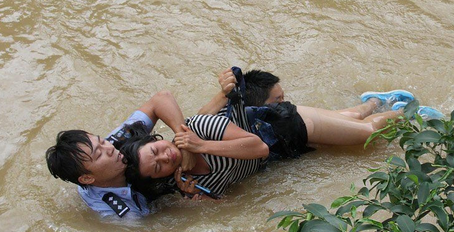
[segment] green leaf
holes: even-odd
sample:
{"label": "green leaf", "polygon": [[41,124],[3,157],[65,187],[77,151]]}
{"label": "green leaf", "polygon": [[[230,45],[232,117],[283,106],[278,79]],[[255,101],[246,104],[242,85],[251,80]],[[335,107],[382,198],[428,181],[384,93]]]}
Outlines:
{"label": "green leaf", "polygon": [[447,199],[451,200],[454,204],[454,193],[450,193],[447,195]]}
{"label": "green leaf", "polygon": [[454,109],[451,113],[451,117],[450,121],[453,122],[454,120]]}
{"label": "green leaf", "polygon": [[424,173],[420,171],[410,171],[405,174],[407,175],[416,175],[418,177],[419,181],[420,182],[429,181],[431,180],[429,176]]}
{"label": "green leaf", "polygon": [[392,142],[396,137],[397,139],[397,129],[395,128],[391,128],[387,131],[386,131],[380,135],[380,137],[388,141],[388,142]]}
{"label": "green leaf", "polygon": [[328,223],[342,231],[346,231],[347,229],[347,223],[340,219],[332,215],[327,215],[325,218],[325,219]]}
{"label": "green leaf", "polygon": [[286,219],[287,221],[289,217],[283,217],[278,224],[277,227],[278,228],[283,227],[281,226],[285,223]]}
{"label": "green leaf", "polygon": [[434,212],[438,219],[438,221],[441,227],[446,231],[447,231],[448,225],[448,215],[443,208],[435,206],[433,206],[429,209],[433,212]]}
{"label": "green leaf", "polygon": [[359,226],[358,226],[355,231],[366,231],[364,230],[371,231],[379,231],[379,229],[383,229],[375,225],[369,224],[363,224]]}
{"label": "green leaf", "polygon": [[304,214],[298,212],[288,211],[281,211],[279,212],[278,212],[273,215],[267,219],[267,223],[268,222],[276,218],[280,217],[295,216],[304,217]]}
{"label": "green leaf", "polygon": [[306,220],[312,220],[314,217],[315,216],[311,213],[309,211],[306,215]]}
{"label": "green leaf", "polygon": [[390,164],[401,167],[406,168],[406,164],[405,161],[398,157],[394,156],[391,159]]}
{"label": "green leaf", "polygon": [[415,138],[414,138],[416,143],[427,143],[427,142],[431,143],[435,143],[440,142],[441,136],[440,134],[434,131],[424,131],[415,136]]}
{"label": "green leaf", "polygon": [[387,130],[391,127],[391,125],[387,125],[387,126],[374,132],[369,136],[364,145],[364,149],[366,149],[366,148],[370,143],[372,141],[376,138],[381,135],[381,133]]}
{"label": "green leaf", "polygon": [[[448,170],[443,177],[444,180],[445,178],[447,182],[451,180],[451,182],[454,178],[454,174],[453,176],[454,169],[450,168],[452,169],[448,169]],[[451,183],[450,185],[452,185]]]}
{"label": "green leaf", "polygon": [[435,189],[440,190],[442,190],[440,189],[445,187],[445,184],[437,181],[436,181],[432,183],[427,182],[429,183],[429,187],[430,191],[434,190]]}
{"label": "green leaf", "polygon": [[333,201],[333,202],[331,205],[332,210],[334,208],[338,208],[338,207],[347,203],[355,199],[354,197],[348,196],[343,196],[345,197],[340,197]]}
{"label": "green leaf", "polygon": [[409,141],[413,138],[405,137],[406,136],[402,137],[401,138],[399,141],[399,145],[403,150],[405,145],[406,145],[407,141]]}
{"label": "green leaf", "polygon": [[365,223],[373,225],[381,229],[383,229],[383,224],[381,222],[377,221],[367,218],[363,218],[357,221],[360,223]]}
{"label": "green leaf", "polygon": [[435,170],[437,169],[431,165],[433,164],[429,162],[427,163],[422,164],[421,169],[421,171],[427,174],[428,173],[430,173],[434,171]]}
{"label": "green leaf", "polygon": [[397,205],[393,206],[390,210],[394,213],[399,214],[404,214],[409,216],[413,216],[414,215],[414,211],[409,207],[404,205]]}
{"label": "green leaf", "polygon": [[292,221],[293,216],[287,216],[283,218],[277,226],[277,228],[281,228],[279,227],[285,228],[292,223],[293,219]]}
{"label": "green leaf", "polygon": [[375,172],[381,169],[382,168],[371,168],[366,170],[370,171],[368,172]]}
{"label": "green leaf", "polygon": [[424,182],[420,184],[419,187],[417,195],[418,199],[417,198],[419,206],[421,206],[426,203],[428,198],[430,194],[430,192],[429,183],[425,182]]}
{"label": "green leaf", "polygon": [[449,154],[446,156],[446,160],[448,164],[452,167],[454,167],[454,154]]}
{"label": "green leaf", "polygon": [[369,179],[370,183],[371,184],[372,184],[377,181],[387,181],[389,177],[388,174],[387,174],[383,172],[376,172],[372,174],[367,177],[366,179]]}
{"label": "green leaf", "polygon": [[380,195],[379,193],[380,199],[381,200],[383,200],[385,198],[389,191],[389,182],[385,182],[386,184],[385,188],[381,189],[379,189]]}
{"label": "green leaf", "polygon": [[415,184],[415,181],[418,181],[416,176],[415,180],[411,180],[410,178],[405,178],[401,180],[401,185],[404,191],[406,191],[412,189]]}
{"label": "green leaf", "polygon": [[326,221],[318,220],[312,220],[314,221],[309,221],[305,223],[301,230],[301,232],[338,232],[342,231],[338,229],[327,222]]}
{"label": "green leaf", "polygon": [[396,220],[397,223],[399,228],[403,231],[401,232],[414,232],[416,227],[414,222],[413,221],[409,216],[405,215],[400,215]]}
{"label": "green leaf", "polygon": [[363,217],[368,218],[370,217],[378,211],[384,209],[383,207],[375,205],[370,205],[366,207],[363,212]]}
{"label": "green leaf", "polygon": [[289,232],[298,232],[299,227],[299,223],[298,221],[294,221],[289,228]]}
{"label": "green leaf", "polygon": [[327,215],[329,215],[329,212],[327,210],[323,205],[313,203],[311,204],[307,204],[309,205],[303,204],[303,205],[305,209],[314,215],[320,218],[324,218]]}
{"label": "green leaf", "polygon": [[395,205],[389,202],[383,202],[382,201],[381,206],[389,210],[391,210],[391,208]]}
{"label": "green leaf", "polygon": [[419,125],[420,125],[421,129],[424,129],[424,123],[423,119],[419,114],[415,114],[415,118]]}
{"label": "green leaf", "polygon": [[357,207],[353,206],[351,208],[351,216],[352,218],[356,218],[357,212]]}
{"label": "green leaf", "polygon": [[406,133],[408,133],[408,130],[404,129],[400,129],[396,134],[396,137],[401,137]]}
{"label": "green leaf", "polygon": [[445,159],[440,156],[441,155],[436,155],[435,158],[436,159],[432,162],[436,165],[445,165]]}
{"label": "green leaf", "polygon": [[401,186],[398,188],[393,184],[392,188],[390,188],[390,190],[388,194],[390,199],[390,202],[393,204],[400,204],[400,203],[403,199],[407,199],[408,197],[408,193],[405,191],[404,190],[403,186]]}
{"label": "green leaf", "polygon": [[437,119],[432,119],[427,122],[428,126],[429,126],[433,128],[442,133],[446,133],[446,129],[445,128],[444,123]]}
{"label": "green leaf", "polygon": [[354,207],[358,207],[365,204],[367,202],[363,201],[354,201],[352,202],[351,202],[346,205],[341,207],[337,210],[335,214],[339,216],[341,216],[346,213],[351,211],[351,209],[354,205]]}
{"label": "green leaf", "polygon": [[368,188],[367,187],[363,187],[358,191],[358,195],[359,194],[366,197],[367,198],[369,198],[369,193],[370,193]]}
{"label": "green leaf", "polygon": [[415,175],[408,175],[407,178],[408,178],[414,182],[416,184],[420,183],[419,182],[418,177]]}
{"label": "green leaf", "polygon": [[427,223],[422,223],[418,225],[417,226],[415,230],[417,231],[424,232],[428,231],[431,232],[439,232],[438,228],[431,224]]}
{"label": "green leaf", "polygon": [[409,157],[413,157],[417,158],[427,153],[431,153],[430,152],[428,149],[424,148],[420,147],[422,148],[417,148],[413,149],[407,148],[406,155],[407,159],[406,157],[407,161]]}
{"label": "green leaf", "polygon": [[433,211],[430,209],[435,208],[443,208],[444,206],[444,204],[439,200],[435,200],[435,199],[433,200],[428,202],[425,206],[421,208],[421,211],[429,210]]}
{"label": "green leaf", "polygon": [[407,162],[409,166],[410,170],[415,171],[421,171],[421,163],[416,159],[412,157],[408,159],[407,158]]}
{"label": "green leaf", "polygon": [[419,107],[419,102],[416,100],[414,100],[406,105],[404,109],[404,114],[407,119],[411,119],[415,114],[417,111]]}
{"label": "green leaf", "polygon": [[433,182],[439,182],[444,174],[447,172],[443,171],[440,171],[438,172],[437,172],[431,175],[430,177]]}
{"label": "green leaf", "polygon": [[418,134],[416,133],[407,133],[402,137],[401,138],[399,142],[400,147],[403,149],[404,149],[404,145],[408,144],[407,143],[408,141],[411,145],[413,143],[410,143],[414,141],[414,137]]}

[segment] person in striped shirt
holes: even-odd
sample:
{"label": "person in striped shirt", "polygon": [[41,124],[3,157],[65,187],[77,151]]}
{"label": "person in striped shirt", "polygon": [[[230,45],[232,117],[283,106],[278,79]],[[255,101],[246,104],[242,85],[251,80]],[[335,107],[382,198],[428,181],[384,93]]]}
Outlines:
{"label": "person in striped shirt", "polygon": [[[247,121],[243,101],[233,107],[231,118],[225,117],[225,109],[221,110],[219,115],[197,115],[186,119],[185,125],[181,125],[183,132],[175,134],[174,143],[160,139],[158,135],[149,135],[142,128],[140,124],[131,125],[132,136],[120,151],[127,157],[128,165],[125,173],[127,180],[135,186],[150,186],[151,180],[163,180],[163,188],[176,185],[186,193],[201,193],[193,187],[197,184],[209,189],[211,193],[210,198],[217,198],[222,196],[230,185],[240,181],[263,168],[269,153],[268,146],[257,136],[249,132],[250,128]],[[185,182],[181,181],[181,161],[180,146],[184,146],[186,150],[190,150],[196,157],[196,165],[191,169],[184,172],[189,180]],[[196,199],[201,195],[195,195]],[[202,198],[208,198],[205,194]]]}
{"label": "person in striped shirt", "polygon": [[[127,179],[133,183],[146,178],[151,179],[175,177],[171,182],[176,183],[183,192],[190,193],[201,193],[193,187],[196,183],[211,190],[217,196],[224,194],[229,185],[239,181],[256,172],[264,165],[269,152],[274,146],[269,147],[252,134],[247,118],[244,103],[242,99],[233,108],[231,121],[225,116],[226,108],[220,108],[227,103],[226,93],[239,87],[232,69],[227,69],[220,75],[219,80],[223,90],[211,100],[199,113],[212,113],[218,111],[218,115],[197,115],[186,120],[186,125],[181,126],[184,132],[176,133],[175,143],[166,142],[147,135],[131,139],[129,144],[124,147],[123,152],[128,158],[128,168],[126,172]],[[300,107],[287,102],[283,102],[283,92],[281,88],[269,88],[268,98],[272,98],[267,107],[280,112],[289,112],[291,120],[274,121],[270,124],[279,124],[291,129],[297,136],[289,136],[290,140],[297,140],[285,144],[294,144],[302,149],[296,149],[297,153],[305,152],[307,142],[347,145],[363,143],[363,134],[367,134],[364,140],[378,127],[385,125],[387,118],[395,118],[402,115],[401,111],[373,116],[381,120],[378,125],[378,120],[359,122],[353,116],[344,114],[370,110],[379,105],[379,99],[374,98],[360,107],[348,109],[340,113],[326,110],[318,111],[309,117],[307,112],[313,109],[307,106],[302,113]],[[197,162],[194,168],[185,172],[188,177],[188,181],[184,182],[180,180],[181,171],[178,167],[180,162],[179,149],[185,149],[195,154]],[[348,123],[332,128],[332,133],[314,132],[314,119],[320,120],[322,114],[326,124],[329,119],[336,123]],[[280,157],[285,153],[293,153],[280,146],[276,151]],[[347,131],[349,122],[358,124],[351,134]],[[347,135],[337,140],[332,136],[340,133]],[[306,119],[311,123],[308,133],[305,123]],[[282,130],[278,132],[285,137],[288,130]],[[410,92],[406,97],[413,98]]]}

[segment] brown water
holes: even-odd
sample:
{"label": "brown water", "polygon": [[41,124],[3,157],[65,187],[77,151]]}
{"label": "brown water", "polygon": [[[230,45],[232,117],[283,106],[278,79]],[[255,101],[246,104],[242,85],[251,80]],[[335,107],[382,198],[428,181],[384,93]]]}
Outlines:
{"label": "brown water", "polygon": [[[219,203],[195,203],[180,200],[177,196],[166,197],[157,203],[157,213],[138,221],[123,221],[101,220],[78,197],[75,185],[56,180],[49,174],[44,158],[44,151],[52,144],[59,130],[80,128],[103,136],[158,90],[167,89],[174,93],[186,116],[192,115],[218,91],[217,74],[228,66],[237,65],[246,70],[257,68],[271,71],[281,77],[287,100],[298,104],[333,109],[339,109],[359,104],[359,94],[368,90],[385,91],[399,88],[412,91],[424,105],[434,106],[448,115],[454,107],[454,4],[453,0],[343,1],[339,0],[279,1],[228,1],[206,0],[186,1],[102,0],[95,1],[85,0],[60,1],[52,0],[0,0],[0,106],[2,118],[0,122],[0,224],[3,231],[93,231],[110,230],[145,231],[274,231],[277,221],[265,224],[266,219],[278,210],[302,210],[302,204],[315,202],[327,205],[336,197],[349,192],[350,182],[359,185],[368,168],[377,167],[389,155],[402,153],[396,146],[387,147],[384,143],[365,151],[360,147],[320,147],[317,151],[299,159],[273,164],[266,170],[233,187],[227,198]],[[159,123],[155,130],[170,139],[172,132]]]}

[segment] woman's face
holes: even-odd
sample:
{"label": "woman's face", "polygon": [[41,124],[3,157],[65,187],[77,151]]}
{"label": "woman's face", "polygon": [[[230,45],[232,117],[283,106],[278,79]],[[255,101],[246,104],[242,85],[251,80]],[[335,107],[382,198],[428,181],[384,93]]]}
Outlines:
{"label": "woman's face", "polygon": [[139,150],[139,168],[141,176],[147,177],[158,178],[166,177],[172,175],[180,165],[182,160],[182,156],[178,148],[172,143],[164,140],[154,142],[150,142],[143,146]]}

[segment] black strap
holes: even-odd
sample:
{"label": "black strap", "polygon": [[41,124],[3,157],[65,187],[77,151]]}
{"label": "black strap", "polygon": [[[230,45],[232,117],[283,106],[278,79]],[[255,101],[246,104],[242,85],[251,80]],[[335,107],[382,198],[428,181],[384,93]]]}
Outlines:
{"label": "black strap", "polygon": [[102,200],[109,205],[112,209],[120,218],[124,216],[130,209],[121,199],[121,198],[111,192],[107,192],[103,197]]}
{"label": "black strap", "polygon": [[237,82],[236,87],[239,87],[240,91],[240,92],[233,90],[228,94],[225,96],[229,99],[228,102],[226,116],[226,117],[230,118],[233,105],[237,105],[245,95],[245,84],[244,77],[243,77],[241,69],[238,67],[234,66],[231,68],[236,78]]}

